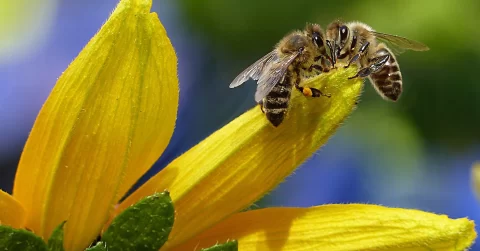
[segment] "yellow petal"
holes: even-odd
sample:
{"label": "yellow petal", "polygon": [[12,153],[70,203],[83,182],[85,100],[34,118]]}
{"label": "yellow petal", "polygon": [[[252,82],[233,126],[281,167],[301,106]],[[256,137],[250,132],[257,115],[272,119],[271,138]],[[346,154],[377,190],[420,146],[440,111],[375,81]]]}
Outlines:
{"label": "yellow petal", "polygon": [[152,193],[166,189],[170,190],[176,211],[176,218],[173,230],[166,245],[175,246],[230,215],[247,207],[277,185],[296,168],[324,144],[354,108],[362,86],[362,80],[346,80],[357,72],[355,68],[344,69],[340,66],[339,69],[315,78],[304,84],[317,87],[325,93],[331,93],[332,98],[307,98],[294,90],[287,119],[277,128],[271,126],[258,106],[253,108],[207,138],[171,163],[163,170],[151,179],[121,204],[118,211]]}
{"label": "yellow petal", "polygon": [[84,248],[97,236],[114,205],[123,194],[156,160],[164,150],[173,132],[178,102],[177,62],[174,50],[156,14],[150,12],[151,0],[122,0],[109,19],[62,75],[39,114],[23,152],[15,182],[14,195],[26,208],[30,214],[26,225],[43,237],[48,237],[54,228],[63,221],[67,220],[65,228],[65,249],[75,250]]}
{"label": "yellow petal", "polygon": [[465,218],[457,219],[450,219],[444,215],[438,215],[417,210],[393,208],[371,205],[349,204],[351,205],[328,205],[309,208],[271,208],[238,213],[216,225],[183,245],[177,247],[173,250],[196,250],[229,240],[236,239],[239,243],[239,250],[245,251],[254,250],[286,250],[290,251],[301,250],[345,251],[358,250],[437,250],[463,250],[471,246],[476,236],[473,222]]}
{"label": "yellow petal", "polygon": [[20,228],[24,227],[25,222],[26,218],[26,213],[23,207],[15,198],[1,190],[0,191],[0,225],[7,225],[16,228]]}
{"label": "yellow petal", "polygon": [[471,176],[473,188],[476,195],[478,200],[480,200],[480,162],[478,162],[474,164],[472,168],[472,174]]}

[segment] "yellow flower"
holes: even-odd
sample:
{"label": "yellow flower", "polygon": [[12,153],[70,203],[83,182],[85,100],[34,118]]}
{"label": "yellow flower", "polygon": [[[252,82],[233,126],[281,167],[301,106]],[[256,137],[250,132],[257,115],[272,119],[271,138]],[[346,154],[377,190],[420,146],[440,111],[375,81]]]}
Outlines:
{"label": "yellow flower", "polygon": [[97,237],[109,219],[147,195],[166,189],[170,191],[176,212],[174,227],[163,250],[194,250],[230,239],[238,239],[240,250],[378,250],[385,249],[422,250],[427,248],[439,250],[461,250],[470,246],[476,236],[473,222],[466,219],[453,220],[447,217],[414,210],[394,209],[371,205],[328,205],[309,208],[272,208],[238,213],[272,189],[327,141],[354,108],[362,87],[362,80],[346,80],[356,72],[356,68],[338,69],[310,80],[305,83],[332,94],[332,98],[307,99],[295,91],[287,119],[277,129],[271,126],[258,107],[253,108],[210,136],[175,160],[117,206],[120,199],[160,156],[167,145],[173,132],[178,104],[178,84],[175,53],[163,27],[155,13],[150,13],[151,0],[122,0],[109,19],[62,75],[39,114],[23,152],[15,180],[13,196],[0,191],[0,223],[17,228],[27,228],[46,239],[59,224],[66,220],[64,243],[66,250],[83,250]]}

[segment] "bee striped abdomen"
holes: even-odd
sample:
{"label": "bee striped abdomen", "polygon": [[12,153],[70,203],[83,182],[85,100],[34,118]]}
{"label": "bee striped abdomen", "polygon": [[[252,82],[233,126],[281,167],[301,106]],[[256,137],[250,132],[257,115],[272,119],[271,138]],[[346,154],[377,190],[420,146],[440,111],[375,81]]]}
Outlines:
{"label": "bee striped abdomen", "polygon": [[398,64],[394,55],[391,51],[386,48],[381,48],[377,53],[377,55],[384,55],[389,54],[389,59],[387,63],[378,72],[372,73],[369,77],[374,86],[381,95],[386,98],[395,101],[399,98],[402,92],[402,77],[400,69]]}
{"label": "bee striped abdomen", "polygon": [[279,83],[272,89],[270,93],[266,95],[263,101],[263,109],[268,120],[276,127],[281,124],[284,119],[287,112],[292,88],[292,86],[287,77],[283,82]]}

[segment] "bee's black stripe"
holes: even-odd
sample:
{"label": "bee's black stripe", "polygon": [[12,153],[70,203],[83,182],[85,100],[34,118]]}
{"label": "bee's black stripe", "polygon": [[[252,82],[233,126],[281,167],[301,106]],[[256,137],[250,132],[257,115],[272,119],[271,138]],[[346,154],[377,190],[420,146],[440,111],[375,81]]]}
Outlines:
{"label": "bee's black stripe", "polygon": [[276,98],[266,97],[266,101],[264,107],[267,109],[284,109],[288,108],[288,103],[289,99],[287,98],[282,98],[280,97]]}
{"label": "bee's black stripe", "polygon": [[291,75],[287,75],[284,81],[275,85],[270,92],[266,96],[263,101],[263,109],[267,118],[275,127],[281,124],[283,121],[287,112],[290,97],[292,88]]}
{"label": "bee's black stripe", "polygon": [[390,80],[396,81],[401,80],[401,77],[399,73],[398,72],[396,73],[391,73],[389,77]]}
{"label": "bee's black stripe", "polygon": [[385,79],[388,78],[388,70],[386,66],[385,66],[378,72],[374,73],[375,78],[381,79]]}
{"label": "bee's black stripe", "polygon": [[287,83],[289,81],[285,81],[283,82],[278,84],[274,86],[270,92],[266,97],[275,98],[282,98],[289,97],[292,89],[291,84]]}
{"label": "bee's black stripe", "polygon": [[286,111],[286,109],[285,109],[278,113],[275,112],[278,110],[268,111],[265,113],[267,118],[271,123],[273,125],[276,127],[280,125],[283,121],[285,117]]}
{"label": "bee's black stripe", "polygon": [[392,100],[396,101],[400,95],[402,90],[402,86],[400,82],[396,81],[393,82],[389,81],[385,81],[383,86],[378,85],[379,89],[382,90],[382,91],[384,95]]}
{"label": "bee's black stripe", "polygon": [[402,91],[402,79],[400,71],[393,71],[393,69],[398,69],[398,67],[395,63],[395,65],[389,65],[384,66],[380,72],[374,73],[371,76],[373,81],[375,85],[382,94],[386,97],[392,100],[397,101]]}

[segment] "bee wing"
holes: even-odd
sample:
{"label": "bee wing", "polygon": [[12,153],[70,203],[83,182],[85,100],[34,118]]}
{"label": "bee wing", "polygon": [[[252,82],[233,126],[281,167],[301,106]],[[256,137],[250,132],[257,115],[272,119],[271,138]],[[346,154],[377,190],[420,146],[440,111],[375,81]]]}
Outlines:
{"label": "bee wing", "polygon": [[265,56],[258,60],[247,68],[235,78],[229,86],[230,88],[234,88],[238,86],[239,86],[245,82],[250,78],[251,78],[257,81],[260,76],[265,68],[265,66],[269,64],[276,55],[276,54],[275,50],[265,55]]}
{"label": "bee wing", "polygon": [[393,50],[395,54],[399,54],[404,52],[406,50],[422,51],[426,51],[430,48],[424,44],[420,42],[405,38],[400,36],[387,34],[373,31],[370,31],[375,37],[383,42],[387,43],[389,47]]}
{"label": "bee wing", "polygon": [[275,60],[269,64],[268,68],[264,70],[259,79],[257,83],[258,84],[256,93],[255,94],[255,101],[260,102],[273,88],[277,84],[281,81],[285,74],[289,66],[293,61],[299,54],[299,51],[292,54],[281,58],[275,57]]}

